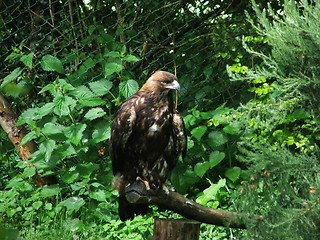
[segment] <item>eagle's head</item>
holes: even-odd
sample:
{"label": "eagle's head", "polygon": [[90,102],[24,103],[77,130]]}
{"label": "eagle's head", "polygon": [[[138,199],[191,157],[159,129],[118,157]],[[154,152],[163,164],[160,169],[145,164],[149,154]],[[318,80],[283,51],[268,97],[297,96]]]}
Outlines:
{"label": "eagle's head", "polygon": [[149,78],[144,85],[143,84],[142,90],[146,91],[150,91],[154,93],[167,93],[171,90],[175,90],[179,91],[180,90],[180,86],[179,84],[176,76],[168,72],[164,71],[157,71],[149,77]]}

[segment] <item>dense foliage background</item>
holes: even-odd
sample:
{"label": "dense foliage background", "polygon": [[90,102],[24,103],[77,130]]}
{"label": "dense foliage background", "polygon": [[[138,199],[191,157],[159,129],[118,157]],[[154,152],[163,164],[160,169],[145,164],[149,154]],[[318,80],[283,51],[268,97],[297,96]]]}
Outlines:
{"label": "dense foliage background", "polygon": [[184,117],[188,134],[188,151],[186,160],[180,160],[170,177],[172,188],[205,206],[266,216],[264,221],[257,224],[247,220],[248,231],[201,225],[201,239],[319,239],[319,233],[319,126],[319,33],[320,4],[316,1],[261,1],[252,2],[236,0],[232,1],[137,1],[133,0],[91,1],[12,1],[3,0],[0,4],[0,89],[19,117],[17,124],[28,129],[22,144],[32,141],[37,145],[36,150],[27,161],[22,161],[4,131],[0,130],[0,219],[1,223],[0,234],[9,234],[13,239],[18,235],[24,239],[44,238],[49,239],[152,239],[153,216],[180,217],[173,213],[155,208],[152,214],[123,223],[117,219],[117,193],[111,189],[112,172],[107,151],[111,120],[118,105],[137,90],[152,72],[159,69],[175,72],[181,84],[178,109]]}

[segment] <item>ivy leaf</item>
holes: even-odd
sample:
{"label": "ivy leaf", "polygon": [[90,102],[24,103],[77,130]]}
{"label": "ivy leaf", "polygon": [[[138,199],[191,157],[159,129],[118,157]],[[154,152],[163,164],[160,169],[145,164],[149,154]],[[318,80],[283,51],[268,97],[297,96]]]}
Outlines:
{"label": "ivy leaf", "polygon": [[24,63],[24,65],[31,69],[32,68],[32,64],[33,56],[34,55],[33,52],[31,52],[27,55],[23,55],[20,59],[20,61]]}
{"label": "ivy leaf", "polygon": [[43,70],[48,71],[55,71],[62,74],[66,72],[65,71],[61,62],[57,57],[50,55],[46,55],[42,57],[41,62],[41,66]]}
{"label": "ivy leaf", "polygon": [[1,88],[2,88],[7,84],[15,80],[21,75],[22,71],[23,70],[19,67],[15,69],[12,72],[4,78],[2,84],[1,83]]}
{"label": "ivy leaf", "polygon": [[131,79],[128,80],[123,82],[121,82],[119,86],[120,92],[125,98],[127,98],[134,94],[134,93],[138,91],[139,87],[139,85],[136,80]]}
{"label": "ivy leaf", "polygon": [[105,77],[111,76],[112,74],[117,73],[122,71],[123,66],[121,64],[113,62],[107,62],[105,65]]}
{"label": "ivy leaf", "polygon": [[232,167],[234,168],[229,168],[227,171],[226,169],[225,176],[233,182],[237,181],[239,178],[241,173],[241,169],[238,167]]}
{"label": "ivy leaf", "polygon": [[76,105],[76,100],[69,96],[57,95],[53,100],[54,106],[55,104],[54,113],[57,114],[59,116],[64,116],[69,115]]}
{"label": "ivy leaf", "polygon": [[42,201],[35,201],[37,202],[33,202],[32,205],[33,209],[37,210],[43,205]]}
{"label": "ivy leaf", "polygon": [[207,127],[205,126],[197,126],[199,127],[195,127],[193,130],[192,128],[191,135],[194,137],[199,141],[200,141],[202,137],[205,133],[207,129]]}
{"label": "ivy leaf", "polygon": [[200,162],[196,164],[194,168],[195,173],[200,177],[203,177],[204,175],[210,167],[210,163],[206,162]]}
{"label": "ivy leaf", "polygon": [[90,109],[85,115],[84,118],[89,120],[93,120],[95,119],[103,116],[106,115],[105,111],[101,108],[92,108],[94,109]]}
{"label": "ivy leaf", "polygon": [[212,168],[218,165],[225,157],[225,153],[223,152],[217,151],[215,151],[211,153],[209,157],[210,168]]}
{"label": "ivy leaf", "polygon": [[76,124],[78,125],[73,125],[66,128],[65,134],[70,140],[73,144],[78,145],[80,142],[83,136],[83,133],[87,126],[86,124]]}
{"label": "ivy leaf", "polygon": [[222,145],[228,141],[228,140],[226,136],[223,132],[219,131],[213,131],[208,135],[209,139],[208,143],[209,143],[211,147],[217,147]]}
{"label": "ivy leaf", "polygon": [[89,83],[89,85],[91,89],[95,94],[96,96],[100,96],[104,95],[109,92],[109,91],[112,87],[113,86],[112,82],[104,79],[99,81]]}
{"label": "ivy leaf", "polygon": [[59,205],[66,207],[67,211],[73,213],[71,212],[78,211],[85,203],[85,202],[82,198],[78,197],[70,197],[61,202]]}
{"label": "ivy leaf", "polygon": [[191,167],[186,165],[183,163],[179,161],[178,162],[174,169],[171,173],[171,181],[177,191],[182,194],[185,194],[190,187],[191,186],[198,181],[199,181],[199,177],[195,174]]}
{"label": "ivy leaf", "polygon": [[240,129],[239,126],[237,126],[233,124],[229,124],[223,128],[223,130],[224,132],[229,134],[232,135],[238,135],[240,133]]}

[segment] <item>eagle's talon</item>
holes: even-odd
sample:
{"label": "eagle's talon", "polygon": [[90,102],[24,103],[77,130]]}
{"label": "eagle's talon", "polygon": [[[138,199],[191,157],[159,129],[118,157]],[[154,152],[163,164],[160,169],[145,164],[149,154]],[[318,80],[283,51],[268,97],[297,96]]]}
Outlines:
{"label": "eagle's talon", "polygon": [[165,194],[165,195],[169,195],[170,191],[169,190],[166,186],[167,185],[163,185],[163,187],[162,188]]}
{"label": "eagle's talon", "polygon": [[144,180],[140,177],[138,176],[136,179],[136,181],[140,181],[144,184],[147,191],[149,191],[151,189],[148,181]]}

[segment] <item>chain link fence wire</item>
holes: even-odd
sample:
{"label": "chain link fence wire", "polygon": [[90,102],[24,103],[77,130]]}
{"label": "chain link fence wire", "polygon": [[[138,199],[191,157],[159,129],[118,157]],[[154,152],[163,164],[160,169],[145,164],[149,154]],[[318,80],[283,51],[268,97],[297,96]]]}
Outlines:
{"label": "chain link fence wire", "polygon": [[[241,88],[234,92],[230,93],[230,84],[225,69],[227,60],[216,56],[220,53],[236,54],[241,47],[241,38],[247,27],[241,15],[243,13],[241,1],[212,1],[123,1],[119,0],[109,1],[85,1],[81,0],[69,1],[50,0],[46,1],[13,1],[3,0],[0,4],[0,16],[1,80],[21,64],[15,55],[33,53],[35,65],[46,53],[59,57],[69,68],[69,81],[77,83],[81,77],[81,82],[88,82],[103,78],[103,72],[92,61],[96,60],[94,56],[108,57],[108,52],[118,51],[122,54],[132,54],[140,58],[140,61],[126,65],[125,71],[135,79],[140,80],[140,84],[153,72],[159,69],[175,72],[180,79],[183,89],[180,98],[189,104],[184,107],[190,107],[201,99],[210,98],[214,103],[214,107],[225,102],[236,103],[240,95]],[[44,75],[35,66],[26,76],[37,86],[36,78],[40,78]],[[82,67],[82,76],[75,76],[71,74]],[[55,80],[50,76],[46,76],[48,81]],[[230,60],[237,56],[229,56]],[[236,22],[238,17],[241,22]]]}
{"label": "chain link fence wire", "polygon": [[[160,69],[176,73],[181,85],[181,91],[179,95],[179,110],[185,116],[189,110],[197,108],[201,111],[210,111],[225,103],[230,106],[234,106],[247,99],[247,88],[244,84],[230,81],[226,69],[227,64],[232,65],[241,59],[245,53],[242,47],[242,35],[250,35],[251,29],[245,20],[244,11],[250,5],[244,1],[190,1],[186,0],[174,1],[163,1],[113,0],[109,1],[91,0],[75,0],[71,1],[51,0],[30,0],[26,1],[10,0],[1,0],[0,8],[0,85],[10,73],[16,70],[23,69],[23,73],[18,79],[12,79],[12,86],[6,84],[7,92],[19,89],[21,94],[25,88],[28,93],[22,98],[25,109],[37,103],[35,97],[43,86],[55,80],[60,75],[56,73],[45,71],[40,67],[42,56],[51,55],[61,60],[65,69],[67,80],[75,86],[96,81],[105,77],[108,59],[117,59],[124,56],[136,56],[140,61],[130,61],[126,62],[120,76],[115,74],[112,80],[115,86],[124,79],[135,79],[141,86],[146,78],[153,72]],[[26,68],[22,63],[22,57],[33,53],[32,67]]]}

